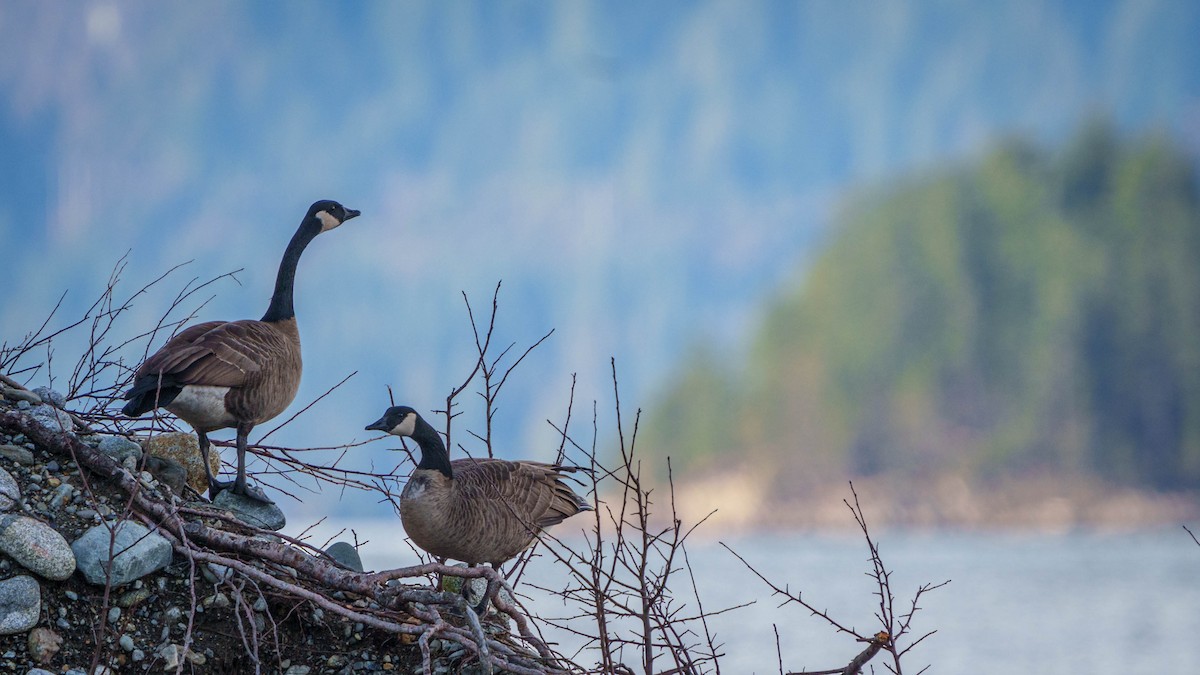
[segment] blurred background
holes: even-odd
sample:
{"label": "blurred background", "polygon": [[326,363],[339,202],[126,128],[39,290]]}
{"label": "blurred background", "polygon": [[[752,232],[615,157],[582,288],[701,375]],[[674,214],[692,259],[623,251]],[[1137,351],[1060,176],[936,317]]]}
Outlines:
{"label": "blurred background", "polygon": [[[0,6],[0,141],[9,159],[0,166],[0,338],[11,344],[38,327],[65,290],[56,323],[80,316],[103,290],[116,262],[128,252],[117,295],[130,294],[183,261],[170,293],[140,297],[121,327],[130,337],[152,326],[185,281],[243,270],[205,289],[199,319],[257,318],[267,305],[281,250],[312,200],[333,197],[364,215],[311,245],[300,265],[296,295],[307,369],[294,411],[356,370],[352,379],[270,440],[299,448],[362,440],[395,389],[397,400],[430,412],[472,369],[475,348],[462,294],[485,316],[500,281],[497,342],[517,353],[554,329],[505,384],[494,432],[500,456],[551,459],[575,374],[576,432],[588,444],[594,400],[600,452],[611,452],[615,434],[610,359],[615,359],[626,420],[642,408],[638,447],[660,478],[670,455],[682,512],[693,521],[715,507],[717,533],[854,526],[841,501],[851,476],[876,522],[910,527],[1060,533],[1144,531],[1195,519],[1200,471],[1200,3],[1177,0],[1067,0],[1039,2],[290,3],[6,2]],[[390,507],[352,494],[283,504],[295,524],[330,514],[362,524],[390,517]],[[1123,654],[1155,652],[1197,661],[1195,641],[1162,633],[1200,629],[1171,613],[1138,631]],[[1200,560],[1200,550],[1175,528],[1157,542],[1170,569]],[[355,450],[356,466],[390,467],[399,461],[385,441]],[[467,396],[460,428],[482,429],[477,399]],[[1196,605],[1194,582],[1162,590],[1163,597]],[[73,339],[66,334],[56,348],[59,362],[74,362]],[[456,440],[477,454],[481,444],[461,433]]]}

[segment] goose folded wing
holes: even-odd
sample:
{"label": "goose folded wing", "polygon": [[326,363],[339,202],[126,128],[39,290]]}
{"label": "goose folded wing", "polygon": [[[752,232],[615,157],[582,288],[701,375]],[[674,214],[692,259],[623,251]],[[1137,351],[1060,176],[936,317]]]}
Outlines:
{"label": "goose folded wing", "polygon": [[200,385],[234,387],[240,386],[261,369],[265,361],[281,341],[275,331],[255,321],[235,321],[231,322],[211,322],[191,327],[170,341],[142,366],[142,374],[162,374],[163,380],[170,380],[180,385],[196,384]]}

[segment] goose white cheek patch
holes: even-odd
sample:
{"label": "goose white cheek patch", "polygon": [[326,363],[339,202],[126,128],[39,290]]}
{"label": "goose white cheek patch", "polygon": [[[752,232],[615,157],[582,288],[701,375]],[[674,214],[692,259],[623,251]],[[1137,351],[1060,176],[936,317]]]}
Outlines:
{"label": "goose white cheek patch", "polygon": [[322,210],[316,214],[317,218],[322,222],[322,232],[328,231],[338,227],[341,223],[326,211]]}

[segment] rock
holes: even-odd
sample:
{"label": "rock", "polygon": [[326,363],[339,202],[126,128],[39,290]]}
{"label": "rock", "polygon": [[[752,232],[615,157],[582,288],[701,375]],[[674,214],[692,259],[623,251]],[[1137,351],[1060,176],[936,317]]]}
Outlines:
{"label": "rock", "polygon": [[218,609],[227,608],[231,605],[231,601],[228,596],[220,592],[218,592],[213,595],[203,600],[203,606],[207,608],[216,608]]}
{"label": "rock", "polygon": [[107,619],[109,624],[116,624],[119,620],[121,615],[121,611],[120,607],[115,606],[110,608],[107,615]]}
{"label": "rock", "polygon": [[141,662],[145,657],[145,653],[143,650],[135,648],[132,652],[131,657],[132,662]]}
{"label": "rock", "polygon": [[149,531],[145,526],[133,521],[121,521],[111,530],[103,524],[92,527],[71,545],[81,571],[89,582],[96,585],[105,585],[109,571],[109,547],[112,540],[111,582],[114,587],[126,584],[165,567],[171,563],[172,549],[170,542],[161,535]]}
{"label": "rock", "polygon": [[26,675],[56,675],[49,671],[45,670],[41,668],[33,668],[27,671]]}
{"label": "rock", "polygon": [[41,402],[47,403],[58,408],[63,408],[66,403],[66,399],[62,394],[47,387],[37,387],[31,391],[39,397]]}
{"label": "rock", "polygon": [[44,426],[56,431],[65,431],[69,432],[73,430],[73,422],[69,414],[62,410],[43,403],[43,404],[31,407],[28,412],[31,417]]}
{"label": "rock", "polygon": [[52,508],[57,509],[62,507],[65,502],[73,496],[75,489],[70,483],[61,483],[54,491],[49,503]]}
{"label": "rock", "polygon": [[285,671],[284,675],[308,675],[312,669],[308,666],[300,665],[292,665]]}
{"label": "rock", "polygon": [[250,498],[238,495],[227,489],[220,492],[213,501],[213,505],[228,510],[239,520],[253,526],[272,531],[278,531],[286,525],[286,518],[280,508],[274,504],[266,504]]}
{"label": "rock", "polygon": [[188,478],[187,470],[177,461],[170,459],[147,454],[144,458],[144,468],[157,480],[162,484],[170,488],[175,495],[183,495]]}
{"label": "rock", "polygon": [[364,571],[361,559],[356,548],[352,545],[346,542],[336,542],[324,551],[329,557],[348,568],[360,573]]}
{"label": "rock", "polygon": [[123,464],[128,457],[133,457],[135,461],[140,459],[142,455],[142,449],[139,444],[125,437],[116,435],[107,435],[101,437],[100,441],[97,446],[98,450],[110,456],[118,462]]}
{"label": "rock", "polygon": [[40,521],[27,516],[10,514],[0,516],[0,550],[27,569],[45,578],[55,580],[66,580],[75,570],[76,564],[75,556],[64,538],[55,529]]}
{"label": "rock", "polygon": [[5,469],[0,469],[0,511],[7,511],[11,510],[19,504],[21,496],[19,488],[14,478]]}
{"label": "rock", "polygon": [[52,630],[45,627],[38,627],[29,632],[27,646],[30,657],[34,662],[44,665],[48,665],[60,650],[63,643],[63,638]]}
{"label": "rock", "polygon": [[133,638],[127,634],[123,634],[119,639],[118,644],[125,652],[132,652],[135,646]]}
{"label": "rock", "polygon": [[119,596],[116,601],[116,606],[124,608],[129,608],[134,607],[150,598],[152,594],[148,587],[143,587],[132,590]]}
{"label": "rock", "polygon": [[9,635],[28,631],[38,623],[41,609],[40,594],[40,586],[34,578],[26,575],[23,575],[0,581],[0,635]]}
{"label": "rock", "polygon": [[226,566],[215,563],[207,563],[201,570],[202,575],[206,581],[215,585],[221,582],[232,578],[233,574],[232,569]]}
{"label": "rock", "polygon": [[0,384],[0,391],[4,397],[21,403],[25,403],[27,408],[29,404],[38,404],[42,403],[41,397],[34,392],[22,389],[8,387],[4,385]]}
{"label": "rock", "polygon": [[[142,448],[145,454],[172,460],[182,466],[186,472],[188,485],[199,494],[204,494],[208,488],[207,478],[201,458],[197,439],[195,434],[184,432],[171,432],[154,435],[142,441]],[[214,476],[220,471],[220,452],[216,446],[210,446],[209,465]]]}
{"label": "rock", "polygon": [[159,650],[159,654],[163,661],[163,670],[168,672],[178,670],[181,660],[185,659],[195,665],[203,665],[207,659],[204,654],[195,652],[190,649],[184,650],[181,646],[173,643],[168,643]]}
{"label": "rock", "polygon": [[8,444],[0,444],[0,455],[7,458],[16,463],[28,466],[34,464],[34,458],[31,451],[20,446]]}

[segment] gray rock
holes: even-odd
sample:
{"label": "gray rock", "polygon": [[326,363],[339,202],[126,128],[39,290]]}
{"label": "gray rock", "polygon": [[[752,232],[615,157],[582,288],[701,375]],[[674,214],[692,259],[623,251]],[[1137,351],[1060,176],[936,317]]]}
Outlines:
{"label": "gray rock", "polygon": [[9,511],[19,504],[21,496],[19,488],[14,478],[6,471],[0,468],[0,511]]}
{"label": "gray rock", "polygon": [[48,403],[58,408],[64,407],[66,403],[66,399],[62,394],[47,387],[37,387],[32,390],[33,393],[37,394],[42,402]]}
{"label": "gray rock", "polygon": [[123,634],[118,641],[119,646],[126,652],[132,652],[134,649],[134,640],[129,634]]}
{"label": "gray rock", "polygon": [[364,571],[360,556],[356,548],[352,545],[346,542],[336,542],[326,549],[325,553],[334,560],[348,568],[360,573]]}
{"label": "gray rock", "polygon": [[266,530],[277,531],[283,528],[286,524],[286,518],[280,508],[274,504],[266,504],[250,498],[235,494],[229,489],[220,492],[212,502],[215,506],[229,510],[235,518],[250,525]]}
{"label": "gray rock", "polygon": [[0,444],[0,456],[5,457],[14,462],[24,465],[31,465],[35,462],[32,452],[24,447],[8,444]]}
{"label": "gray rock", "polygon": [[41,668],[33,668],[27,671],[26,675],[56,675],[49,671],[45,670]]}
{"label": "gray rock", "polygon": [[[92,527],[71,545],[81,571],[89,582],[96,585],[104,585],[111,574],[111,585],[118,586],[131,582],[165,567],[171,563],[172,549],[170,542],[162,536],[133,521],[120,521],[111,529],[103,524]],[[110,540],[112,544],[113,557],[110,570],[109,557]]]}
{"label": "gray rock", "polygon": [[144,465],[145,469],[157,480],[171,489],[174,494],[183,495],[185,486],[187,482],[187,470],[179,463],[171,459],[148,455],[146,455]]}
{"label": "gray rock", "polygon": [[10,388],[0,383],[0,392],[6,398],[17,401],[19,408],[21,403],[27,404],[23,408],[28,408],[30,404],[38,404],[42,403],[41,397],[34,392],[17,388]]}
{"label": "gray rock", "polygon": [[0,581],[0,635],[9,635],[28,631],[38,624],[41,609],[39,584],[33,577],[23,575]]}
{"label": "gray rock", "polygon": [[57,509],[62,507],[65,502],[73,496],[74,488],[70,483],[61,483],[54,491],[49,502],[51,507]]}
{"label": "gray rock", "polygon": [[311,669],[309,666],[301,665],[292,665],[286,670],[284,675],[309,675]]}
{"label": "gray rock", "polygon": [[71,576],[76,567],[76,560],[71,548],[61,534],[47,524],[26,516],[9,514],[0,516],[0,550],[27,569],[45,578],[55,580],[63,580]]}
{"label": "gray rock", "polygon": [[132,662],[141,662],[145,657],[145,653],[143,650],[135,648],[132,652],[131,657]]}
{"label": "gray rock", "polygon": [[121,615],[121,608],[115,606],[110,608],[107,615],[108,623],[112,624],[116,624],[119,620]]}
{"label": "gray rock", "polygon": [[29,410],[29,415],[41,424],[56,431],[65,431],[69,432],[73,430],[73,422],[69,414],[64,411],[46,404],[34,406]]}
{"label": "gray rock", "polygon": [[142,453],[141,445],[129,439],[122,436],[111,435],[101,436],[101,439],[97,446],[97,449],[115,459],[118,463],[122,463],[129,457],[133,457],[135,461],[140,460]]}

